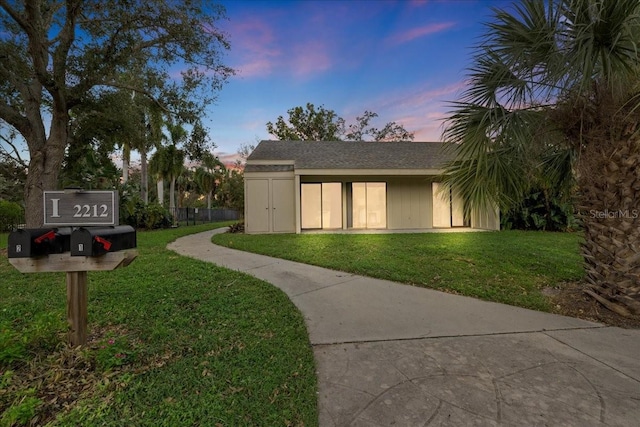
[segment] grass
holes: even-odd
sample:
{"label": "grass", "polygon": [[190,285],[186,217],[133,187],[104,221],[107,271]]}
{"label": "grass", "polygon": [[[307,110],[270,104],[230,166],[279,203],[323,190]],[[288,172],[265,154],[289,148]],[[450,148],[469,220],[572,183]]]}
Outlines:
{"label": "grass", "polygon": [[214,243],[239,249],[362,275],[395,281],[543,311],[550,311],[550,304],[540,290],[564,282],[580,280],[583,275],[579,246],[581,235],[576,233],[555,233],[512,231],[486,233],[364,234],[302,234],[260,235],[224,234],[213,236]]}
{"label": "grass", "polygon": [[[302,316],[282,292],[271,285],[246,275],[180,256],[165,249],[167,244],[179,236],[213,228],[209,225],[138,233],[139,257],[128,267],[110,272],[89,272],[89,331],[92,336],[86,349],[74,350],[64,345],[66,292],[63,273],[21,274],[10,265],[5,256],[0,257],[0,414],[0,426],[28,424],[35,417],[39,425],[49,420],[54,426],[109,426],[113,425],[158,426],[196,425],[227,426],[317,425],[316,386],[314,362]],[[0,235],[0,246],[6,247],[6,235]]]}

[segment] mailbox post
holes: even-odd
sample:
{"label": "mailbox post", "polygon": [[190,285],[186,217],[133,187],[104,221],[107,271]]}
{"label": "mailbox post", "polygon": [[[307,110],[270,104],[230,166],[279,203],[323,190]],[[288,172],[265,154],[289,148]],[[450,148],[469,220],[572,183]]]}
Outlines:
{"label": "mailbox post", "polygon": [[86,345],[87,341],[87,271],[108,271],[129,265],[137,256],[136,230],[129,226],[118,226],[117,192],[87,192],[75,190],[62,192],[45,192],[44,200],[45,222],[51,228],[28,229],[18,230],[9,234],[8,261],[22,273],[42,272],[66,272],[67,300],[67,318],[70,328],[68,338],[72,346]]}

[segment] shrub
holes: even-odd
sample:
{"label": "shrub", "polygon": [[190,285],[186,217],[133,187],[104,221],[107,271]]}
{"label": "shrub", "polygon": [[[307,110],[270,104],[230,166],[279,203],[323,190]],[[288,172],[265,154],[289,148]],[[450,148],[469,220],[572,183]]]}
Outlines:
{"label": "shrub", "polygon": [[145,205],[139,197],[130,195],[127,191],[123,191],[120,197],[120,219],[121,223],[129,225],[135,228],[152,229],[167,228],[171,226],[173,222],[172,217],[167,209],[156,203]]}
{"label": "shrub", "polygon": [[548,197],[543,190],[533,190],[525,197],[520,205],[504,213],[501,218],[502,229],[538,230],[536,231],[570,231],[579,228],[579,224],[573,214],[573,208],[571,203],[563,201],[558,197]]}
{"label": "shrub", "polygon": [[244,233],[245,228],[244,227],[244,222],[242,221],[240,221],[229,226],[229,233]]}
{"label": "shrub", "polygon": [[164,228],[168,228],[172,226],[173,222],[172,216],[166,208],[156,203],[147,205],[144,210],[145,211],[143,216],[144,220],[144,228],[151,229]]}
{"label": "shrub", "polygon": [[24,216],[24,212],[22,207],[18,203],[0,200],[0,232],[4,232],[11,231],[15,226],[21,222]]}

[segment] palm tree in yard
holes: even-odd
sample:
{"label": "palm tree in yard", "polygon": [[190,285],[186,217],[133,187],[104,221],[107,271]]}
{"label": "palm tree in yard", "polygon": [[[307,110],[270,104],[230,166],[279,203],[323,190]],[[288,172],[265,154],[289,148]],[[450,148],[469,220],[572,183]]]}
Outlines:
{"label": "palm tree in yard", "polygon": [[185,151],[177,148],[177,146],[185,141],[187,137],[187,133],[181,124],[166,123],[165,125],[169,133],[170,145],[166,147],[165,177],[170,181],[170,194],[169,196],[170,202],[169,206],[171,210],[176,208],[175,195],[175,188],[176,180],[184,169],[185,157]]}
{"label": "palm tree in yard", "polygon": [[179,124],[170,123],[164,123],[169,133],[168,140],[169,144],[165,146],[159,146],[153,155],[150,162],[150,172],[156,176],[158,193],[158,203],[164,206],[164,180],[170,181],[170,201],[169,205],[170,209],[176,208],[175,199],[175,186],[176,180],[184,168],[185,156],[185,152],[177,147],[186,139],[187,134],[183,127]]}
{"label": "palm tree in yard", "polygon": [[149,163],[149,173],[154,176],[156,180],[157,192],[157,200],[158,204],[164,206],[164,180],[166,165],[166,161],[165,146],[159,146],[155,152],[151,157]]}
{"label": "palm tree in yard", "polygon": [[196,169],[194,178],[197,185],[202,193],[206,194],[207,208],[209,211],[209,221],[211,218],[211,212],[210,212],[213,196],[220,181],[221,180],[225,170],[225,166],[218,158],[208,154],[203,161],[201,166]]}
{"label": "palm tree in yard", "polygon": [[140,153],[141,161],[141,198],[145,204],[148,204],[148,163],[147,159],[149,151],[155,147],[159,147],[162,140],[162,133],[161,129],[163,123],[162,112],[158,106],[150,101],[146,100],[145,104],[142,106],[141,117],[142,138],[134,148]]}
{"label": "palm tree in yard", "polygon": [[564,187],[572,191],[584,228],[582,251],[586,274],[585,292],[621,315],[640,314],[640,2],[636,0],[524,0],[508,10],[494,9],[494,19],[486,25],[486,32],[475,49],[472,66],[468,69],[469,85],[459,101],[454,103],[443,138],[454,143],[455,160],[446,167],[447,182],[467,199],[470,206],[497,205],[504,209],[515,204],[535,181],[544,180],[557,188]]}

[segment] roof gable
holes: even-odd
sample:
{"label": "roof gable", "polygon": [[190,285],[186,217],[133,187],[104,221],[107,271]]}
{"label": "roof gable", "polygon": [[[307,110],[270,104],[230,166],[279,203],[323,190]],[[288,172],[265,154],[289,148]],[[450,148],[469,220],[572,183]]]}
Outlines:
{"label": "roof gable", "polygon": [[452,157],[451,152],[443,150],[444,143],[432,142],[363,142],[341,141],[274,141],[266,140],[260,142],[247,159],[247,165],[256,162],[263,164],[269,161],[292,161],[297,169],[441,169]]}

